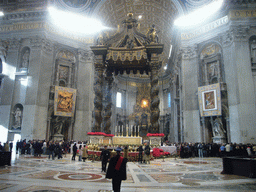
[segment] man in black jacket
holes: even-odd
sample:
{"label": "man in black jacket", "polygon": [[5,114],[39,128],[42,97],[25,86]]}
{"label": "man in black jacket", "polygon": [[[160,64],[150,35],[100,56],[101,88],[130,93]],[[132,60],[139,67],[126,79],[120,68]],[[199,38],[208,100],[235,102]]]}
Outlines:
{"label": "man in black jacket", "polygon": [[104,146],[104,150],[101,152],[101,156],[100,156],[102,163],[102,172],[106,172],[106,170],[107,162],[108,162],[110,158],[110,153],[108,149],[107,151],[107,146]]}
{"label": "man in black jacket", "polygon": [[117,155],[111,158],[109,164],[108,169],[106,174],[106,178],[111,179],[112,179],[112,188],[114,192],[120,192],[121,186],[121,184],[122,180],[126,180],[127,179],[126,168],[127,158],[122,158],[124,157],[120,156],[120,153],[122,149],[119,147],[116,149]]}
{"label": "man in black jacket", "polygon": [[77,153],[77,146],[75,142],[72,149],[73,151],[72,161],[73,159],[75,162],[75,158]]}

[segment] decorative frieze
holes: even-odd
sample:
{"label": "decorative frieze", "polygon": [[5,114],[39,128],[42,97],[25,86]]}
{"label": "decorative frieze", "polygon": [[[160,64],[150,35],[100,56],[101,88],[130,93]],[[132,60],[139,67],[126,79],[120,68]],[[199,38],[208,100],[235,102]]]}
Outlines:
{"label": "decorative frieze", "polygon": [[198,50],[196,46],[192,47],[188,46],[189,47],[185,47],[181,48],[182,54],[183,59],[191,59],[197,57],[197,52]]}
{"label": "decorative frieze", "polygon": [[35,18],[39,18],[44,16],[48,13],[46,12],[25,12],[21,13],[17,13],[9,14],[3,17],[3,20],[7,21],[8,20],[18,20],[22,19]]}
{"label": "decorative frieze", "polygon": [[212,30],[222,26],[228,23],[229,19],[228,20],[228,16],[225,16],[212,22],[203,26],[198,28],[195,30],[189,32],[183,33],[181,35],[181,40],[188,40],[199,36],[205,33],[212,31]]}
{"label": "decorative frieze", "polygon": [[47,39],[39,37],[33,37],[28,40],[30,40],[30,44],[32,48],[37,49],[37,48],[40,49],[42,48],[45,52],[49,53],[53,51],[53,45],[51,41]]}

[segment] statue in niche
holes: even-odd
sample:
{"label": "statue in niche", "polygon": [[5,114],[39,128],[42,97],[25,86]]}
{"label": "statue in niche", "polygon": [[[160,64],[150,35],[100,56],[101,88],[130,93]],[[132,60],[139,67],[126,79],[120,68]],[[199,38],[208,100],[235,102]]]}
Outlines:
{"label": "statue in niche", "polygon": [[216,136],[221,136],[225,137],[225,133],[226,133],[225,129],[223,127],[222,120],[218,117],[214,120],[213,125],[213,134],[214,138]]}
{"label": "statue in niche", "polygon": [[30,54],[29,50],[26,50],[23,55],[22,58],[21,64],[21,68],[27,68],[29,64],[29,58]]}
{"label": "statue in niche", "polygon": [[156,31],[155,26],[156,25],[152,25],[152,27],[150,28],[146,34],[147,36],[150,40],[150,42],[154,43],[158,43],[158,34],[156,34],[160,31]]}
{"label": "statue in niche", "polygon": [[210,65],[209,67],[210,71],[209,69],[210,77],[214,77],[218,75],[218,67],[216,62],[211,64]]}
{"label": "statue in niche", "polygon": [[147,125],[148,121],[147,123],[147,116],[148,118],[147,114],[143,113],[141,116],[141,124],[143,125]]}
{"label": "statue in niche", "polygon": [[14,122],[13,128],[16,129],[21,128],[22,116],[22,112],[20,108],[18,106],[14,112],[12,112],[12,113],[14,117],[15,121]]}
{"label": "statue in niche", "polygon": [[62,134],[63,127],[65,123],[66,119],[62,117],[58,116],[57,117],[55,120],[55,123],[53,127],[53,131],[54,135],[57,134]]}
{"label": "statue in niche", "polygon": [[253,40],[251,43],[251,57],[252,63],[256,63],[256,40]]}

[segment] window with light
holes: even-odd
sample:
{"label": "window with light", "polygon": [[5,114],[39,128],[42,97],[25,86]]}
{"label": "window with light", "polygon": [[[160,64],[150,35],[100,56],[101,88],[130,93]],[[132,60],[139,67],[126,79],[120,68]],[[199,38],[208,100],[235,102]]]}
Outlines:
{"label": "window with light", "polygon": [[170,109],[171,105],[171,93],[168,93],[168,106]]}
{"label": "window with light", "polygon": [[121,102],[122,96],[121,92],[117,92],[116,99],[116,107],[121,108]]}

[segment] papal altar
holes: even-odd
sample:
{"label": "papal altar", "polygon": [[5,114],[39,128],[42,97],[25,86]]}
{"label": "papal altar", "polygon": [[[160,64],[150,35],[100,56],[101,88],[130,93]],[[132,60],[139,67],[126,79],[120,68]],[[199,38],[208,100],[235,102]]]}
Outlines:
{"label": "papal altar", "polygon": [[112,141],[114,145],[141,145],[142,143],[142,137],[121,137],[116,136],[112,138]]}

